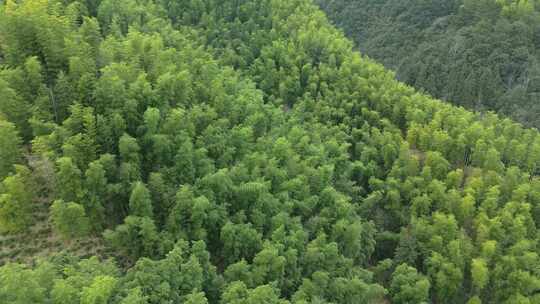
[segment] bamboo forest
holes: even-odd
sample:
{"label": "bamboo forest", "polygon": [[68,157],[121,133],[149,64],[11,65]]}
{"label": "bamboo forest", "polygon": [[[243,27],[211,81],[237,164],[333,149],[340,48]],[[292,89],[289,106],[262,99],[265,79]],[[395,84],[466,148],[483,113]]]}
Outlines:
{"label": "bamboo forest", "polygon": [[540,0],[18,0],[0,0],[0,304],[444,304],[540,304],[540,132],[534,127],[540,127]]}

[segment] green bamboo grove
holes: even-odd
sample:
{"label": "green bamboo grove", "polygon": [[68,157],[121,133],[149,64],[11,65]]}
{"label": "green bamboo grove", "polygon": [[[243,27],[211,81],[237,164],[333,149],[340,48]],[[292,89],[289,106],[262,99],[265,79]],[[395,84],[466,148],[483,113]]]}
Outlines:
{"label": "green bamboo grove", "polygon": [[492,113],[475,113],[434,99],[400,82],[382,66],[354,51],[352,43],[330,23],[319,7],[309,0],[9,0],[0,2],[0,266],[0,303],[131,304],[187,303],[191,304],[426,303],[540,303],[540,231],[540,133]]}

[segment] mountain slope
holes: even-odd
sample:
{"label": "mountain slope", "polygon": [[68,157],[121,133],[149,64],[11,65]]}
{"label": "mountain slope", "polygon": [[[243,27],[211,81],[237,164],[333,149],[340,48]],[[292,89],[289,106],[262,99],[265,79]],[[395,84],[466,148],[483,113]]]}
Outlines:
{"label": "mountain slope", "polygon": [[362,52],[395,70],[399,79],[434,96],[474,110],[486,111],[491,110],[517,120],[526,125],[538,128],[539,52],[540,15],[537,1],[420,1],[416,0],[400,1],[388,0],[382,1],[318,0],[319,5],[329,14],[330,18],[354,40]]}
{"label": "mountain slope", "polygon": [[[69,2],[31,0],[6,3],[0,17],[0,46],[3,68],[0,105],[3,121],[1,151],[21,145],[54,164],[54,173],[39,174],[20,157],[12,159],[0,190],[0,227],[7,233],[25,229],[35,220],[34,203],[49,196],[50,220],[57,234],[68,240],[102,235],[109,251],[99,258],[114,257],[116,262],[57,255],[32,267],[9,263],[0,269],[0,297],[15,303],[170,303],[467,303],[535,303],[540,285],[537,224],[540,219],[540,183],[536,176],[540,162],[540,138],[538,132],[492,114],[480,115],[434,100],[397,81],[383,67],[353,51],[352,46],[311,1],[123,1]],[[57,182],[49,186],[35,179],[39,177]]]}

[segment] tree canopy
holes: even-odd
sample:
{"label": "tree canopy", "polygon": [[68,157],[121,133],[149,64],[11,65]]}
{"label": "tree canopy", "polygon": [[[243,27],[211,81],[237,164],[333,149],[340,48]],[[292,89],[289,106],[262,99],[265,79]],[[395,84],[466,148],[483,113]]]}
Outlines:
{"label": "tree canopy", "polygon": [[384,0],[380,1],[360,0],[316,0],[332,21],[351,38],[362,52],[396,72],[397,78],[436,97],[475,111],[493,111],[516,120],[528,126],[539,128],[540,68],[539,63],[540,3],[535,0],[439,0],[433,1],[411,0]]}
{"label": "tree canopy", "polygon": [[[29,263],[21,263],[18,252],[9,252],[0,267],[0,298],[12,303],[152,304],[165,303],[278,303],[539,303],[540,295],[539,225],[540,221],[540,133],[492,113],[476,113],[436,100],[396,80],[393,73],[353,49],[353,43],[329,23],[323,12],[310,0],[194,0],[190,1],[148,0],[7,0],[0,5],[0,209],[1,250],[10,251],[10,242],[24,235],[51,238],[67,249],[63,252],[44,249]],[[509,17],[528,13],[530,1],[504,2]],[[86,241],[96,240],[105,247],[97,255]],[[438,1],[438,15],[452,8],[449,1]],[[501,2],[489,2],[496,13]],[[464,10],[480,2],[468,0]]]}

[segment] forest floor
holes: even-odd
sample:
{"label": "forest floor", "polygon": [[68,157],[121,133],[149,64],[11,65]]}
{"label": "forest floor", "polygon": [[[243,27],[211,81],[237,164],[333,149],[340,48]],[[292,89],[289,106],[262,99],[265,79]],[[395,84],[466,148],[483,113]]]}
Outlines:
{"label": "forest floor", "polygon": [[66,253],[83,258],[96,255],[101,256],[104,251],[104,247],[102,243],[102,239],[97,237],[88,237],[81,240],[64,241],[53,229],[48,220],[48,204],[42,202],[36,203],[35,218],[35,224],[27,231],[16,234],[0,234],[0,266],[10,262],[15,262],[28,264],[32,264],[39,260],[52,256],[59,253]]}

